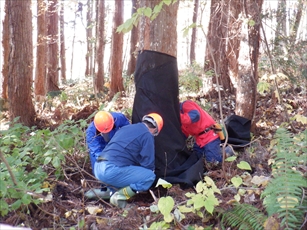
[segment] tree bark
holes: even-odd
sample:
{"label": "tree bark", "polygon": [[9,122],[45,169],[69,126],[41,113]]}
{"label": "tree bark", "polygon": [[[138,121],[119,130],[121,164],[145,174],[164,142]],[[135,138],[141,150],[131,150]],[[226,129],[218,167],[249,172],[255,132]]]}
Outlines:
{"label": "tree bark", "polygon": [[58,85],[59,79],[59,66],[58,49],[59,51],[58,44],[58,15],[57,6],[58,0],[48,0],[48,21],[47,32],[49,40],[48,45],[48,55],[47,76],[47,92],[60,90],[59,89]]}
{"label": "tree bark", "polygon": [[123,80],[122,75],[123,67],[123,63],[122,59],[123,55],[123,33],[117,33],[116,31],[118,26],[122,24],[123,23],[124,7],[124,1],[120,0],[116,0],[115,3],[115,9],[113,21],[112,41],[111,50],[111,62],[110,77],[111,81],[110,88],[110,96],[113,97],[116,93],[124,91]]}
{"label": "tree bark", "polygon": [[[228,73],[228,61],[226,53],[226,43],[228,35],[228,13],[229,3],[228,1],[212,0],[211,2],[209,27],[208,30],[206,50],[205,57],[205,71],[212,71],[212,73],[217,74],[219,82],[218,84],[223,87],[224,90],[228,90],[230,93],[233,91]],[[217,84],[215,76],[212,78],[213,83]]]}
{"label": "tree bark", "polygon": [[36,63],[35,82],[34,86],[35,96],[36,100],[40,101],[39,97],[41,96],[45,96],[46,94],[46,73],[47,47],[46,38],[47,34],[46,25],[46,1],[44,0],[38,0],[37,3],[37,10],[38,14],[37,19],[37,45],[36,56],[37,54]]}
{"label": "tree bark", "polygon": [[[191,40],[190,53],[190,64],[194,64],[193,63],[196,59],[195,51],[195,47],[197,36],[197,29],[195,26],[192,30]],[[194,5],[193,16],[192,23],[196,25],[197,25],[198,10],[199,6],[199,0],[194,0]]]}
{"label": "tree bark", "polygon": [[[138,33],[138,27],[136,27],[134,26],[131,31],[130,48],[130,53],[129,51],[130,57],[127,70],[127,75],[129,76],[134,73],[136,64],[137,51]],[[132,8],[131,15],[133,15],[139,7],[139,1],[141,0],[132,0]]]}
{"label": "tree bark", "polygon": [[34,126],[35,112],[31,96],[31,92],[33,71],[33,51],[32,28],[32,23],[31,0],[21,0],[23,1],[10,0],[8,3],[9,26],[10,32],[9,36],[10,38],[9,71],[8,92],[10,106],[9,110],[10,114],[10,121],[17,117],[20,117],[19,122],[27,126]]}
{"label": "tree bark", "polygon": [[258,77],[258,63],[259,51],[260,29],[260,25],[261,16],[260,14],[263,2],[263,0],[255,0],[257,1],[246,2],[242,5],[243,19],[249,19],[248,23],[242,23],[241,32],[241,39],[239,55],[238,60],[238,73],[237,77],[236,100],[236,106],[235,113],[240,116],[244,117],[248,119],[253,120],[255,110],[256,102],[257,89]]}
{"label": "tree bark", "polygon": [[99,0],[98,3],[97,16],[98,14],[97,27],[96,33],[97,35],[97,49],[96,53],[97,69],[97,74],[95,78],[94,85],[95,92],[99,92],[103,91],[104,81],[104,59],[105,39],[105,25],[104,27],[105,21],[105,0]]}
{"label": "tree bark", "polygon": [[[163,8],[157,17],[151,22],[147,17],[143,16],[140,22],[139,36],[140,50],[144,49],[149,50],[161,52],[168,54],[172,56],[177,57],[177,15],[178,11],[179,1],[175,2],[175,3],[168,6],[164,3]],[[147,5],[146,6],[153,8],[160,3],[160,0],[149,0],[147,1],[143,0],[140,7]]]}
{"label": "tree bark", "polygon": [[85,56],[86,61],[85,76],[92,76],[93,74],[93,62],[92,58],[93,54],[93,41],[92,43],[93,35],[92,27],[93,19],[92,21],[93,5],[93,0],[88,0],[87,5],[87,23],[86,32],[87,38],[86,36],[87,45],[87,49],[86,58]]}
{"label": "tree bark", "polygon": [[64,4],[65,0],[62,0],[61,4],[60,15],[60,54],[61,72],[61,79],[62,83],[65,83],[67,79],[66,78],[66,59],[65,44],[64,22]]}
{"label": "tree bark", "polygon": [[3,37],[2,36],[3,55],[3,59],[2,74],[3,78],[2,85],[2,93],[1,97],[5,100],[9,99],[8,98],[8,83],[9,63],[9,54],[10,50],[9,41],[9,24],[8,19],[9,21],[8,6],[8,1],[10,0],[6,0],[5,3],[5,14],[3,22],[3,29],[2,33]]}

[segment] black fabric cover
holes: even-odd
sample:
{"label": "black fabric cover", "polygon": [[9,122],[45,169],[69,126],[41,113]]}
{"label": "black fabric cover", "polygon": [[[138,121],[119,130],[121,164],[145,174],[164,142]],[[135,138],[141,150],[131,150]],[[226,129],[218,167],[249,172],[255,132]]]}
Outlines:
{"label": "black fabric cover", "polygon": [[251,127],[251,120],[245,118],[237,115],[232,115],[228,117],[227,117],[225,121],[225,125],[228,133],[228,142],[229,144],[240,145],[244,145],[249,143],[251,139],[250,131]]}
{"label": "black fabric cover", "polygon": [[179,103],[179,98],[177,59],[175,57],[159,52],[144,50],[138,54],[136,67],[134,75],[134,79],[136,90],[133,107],[132,116],[132,123],[136,123],[141,121],[143,116],[152,112],[156,112],[162,116],[164,123],[163,129],[155,139],[155,161],[156,167],[155,172],[158,178],[164,179],[173,184],[180,184],[184,187],[190,187],[194,185],[202,179],[204,168],[203,159],[198,157],[196,153],[191,152],[187,149],[184,136],[181,130]]}

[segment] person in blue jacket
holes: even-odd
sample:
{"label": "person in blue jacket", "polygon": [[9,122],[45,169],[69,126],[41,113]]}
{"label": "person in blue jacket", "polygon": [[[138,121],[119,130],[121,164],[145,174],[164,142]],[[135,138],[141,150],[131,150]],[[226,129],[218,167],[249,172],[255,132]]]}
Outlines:
{"label": "person in blue jacket", "polygon": [[143,191],[147,191],[152,185],[155,180],[155,159],[154,136],[157,136],[163,127],[163,119],[158,113],[151,113],[142,117],[142,122],[125,126],[119,129],[98,157],[94,167],[94,173],[95,177],[104,183],[118,190],[110,197],[110,203],[115,206],[123,208],[127,205],[127,200],[138,192]]}
{"label": "person in blue jacket", "polygon": [[[86,131],[86,140],[89,151],[91,166],[94,175],[94,166],[97,158],[99,154],[100,154],[117,131],[124,126],[131,124],[124,114],[116,112],[99,111],[96,114],[93,121],[91,122]],[[107,190],[106,186],[102,185],[102,189],[93,189],[88,191],[85,195],[89,198],[95,198],[99,197],[104,198]]]}

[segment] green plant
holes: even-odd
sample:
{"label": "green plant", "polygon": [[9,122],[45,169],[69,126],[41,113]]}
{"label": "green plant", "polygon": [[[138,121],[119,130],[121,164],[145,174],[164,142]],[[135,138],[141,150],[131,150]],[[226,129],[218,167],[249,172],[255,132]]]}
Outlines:
{"label": "green plant", "polygon": [[185,69],[181,74],[180,72],[179,81],[179,90],[182,92],[198,92],[202,87],[202,81],[203,71],[202,67],[198,64],[197,63],[193,63],[190,67],[190,68]]}
{"label": "green plant", "polygon": [[298,170],[301,166],[306,165],[307,157],[307,142],[306,138],[307,134],[307,130],[304,131],[303,135],[297,135],[295,136],[283,128],[279,128],[276,133],[276,137],[273,142],[274,148],[273,156],[274,160],[272,167],[272,175],[273,177],[264,191],[261,196],[265,200],[263,201],[269,216],[277,214],[281,221],[280,223],[283,228],[288,229],[299,229],[304,220],[304,216],[307,211],[307,199],[305,195],[307,186],[306,174],[305,176]]}
{"label": "green plant", "polygon": [[254,230],[260,230],[264,229],[263,224],[265,221],[267,217],[255,207],[251,205],[247,204],[244,204],[236,203],[233,208],[223,213],[222,212],[222,216],[221,221],[222,225],[226,225],[235,228],[239,230],[243,230],[247,229]]}
{"label": "green plant", "polygon": [[65,164],[66,154],[72,154],[76,151],[80,151],[84,150],[83,141],[84,137],[84,133],[83,129],[87,126],[87,122],[83,120],[77,122],[71,121],[66,121],[52,132],[48,129],[40,130],[36,130],[35,127],[29,128],[17,123],[18,118],[12,122],[9,129],[0,132],[0,150],[1,156],[0,171],[1,175],[0,186],[0,214],[3,216],[7,215],[9,211],[16,210],[22,207],[26,207],[31,203],[39,204],[42,200],[41,192],[49,191],[49,188],[44,188],[43,184],[48,176],[47,169],[55,174],[57,178],[62,177],[63,173],[62,165]]}

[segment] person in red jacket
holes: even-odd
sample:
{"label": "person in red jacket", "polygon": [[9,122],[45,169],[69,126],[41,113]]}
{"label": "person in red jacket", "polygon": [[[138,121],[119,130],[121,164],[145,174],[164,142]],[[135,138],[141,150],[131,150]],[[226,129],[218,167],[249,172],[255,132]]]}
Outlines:
{"label": "person in red jacket", "polygon": [[195,102],[190,100],[187,100],[180,103],[180,111],[181,127],[183,134],[187,137],[191,135],[195,138],[195,142],[193,148],[193,150],[200,154],[205,158],[207,162],[222,162],[221,146],[220,148],[221,141],[218,134],[217,135],[211,127],[216,124],[215,120]]}

